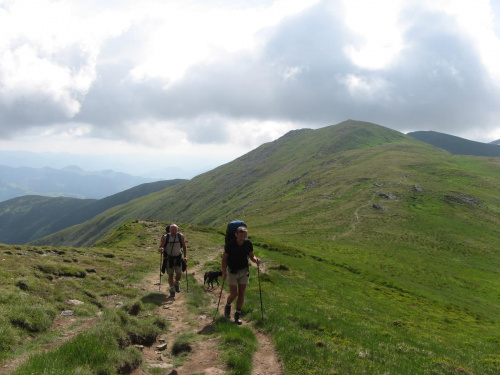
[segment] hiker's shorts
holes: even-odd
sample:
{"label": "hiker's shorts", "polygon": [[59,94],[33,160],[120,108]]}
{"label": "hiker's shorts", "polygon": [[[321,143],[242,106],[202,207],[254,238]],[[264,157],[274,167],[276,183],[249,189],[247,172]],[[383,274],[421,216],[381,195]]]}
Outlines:
{"label": "hiker's shorts", "polygon": [[166,272],[169,276],[170,275],[174,274],[174,272],[177,274],[182,274],[182,266],[178,266],[174,265],[174,267],[168,267],[167,265]]}
{"label": "hiker's shorts", "polygon": [[230,285],[247,285],[249,282],[249,268],[245,268],[240,270],[236,271],[236,273],[231,273],[227,268],[226,278],[229,286]]}
{"label": "hiker's shorts", "polygon": [[175,273],[177,274],[181,274],[183,273],[182,268],[182,262],[180,258],[178,259],[173,259],[167,258],[166,262],[165,260],[166,266],[166,272],[169,276]]}

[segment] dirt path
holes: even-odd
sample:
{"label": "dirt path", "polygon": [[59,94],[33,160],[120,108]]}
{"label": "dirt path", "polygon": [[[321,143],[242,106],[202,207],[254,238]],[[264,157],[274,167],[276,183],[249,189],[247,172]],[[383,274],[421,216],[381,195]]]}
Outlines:
{"label": "dirt path", "polygon": [[[133,371],[131,375],[149,375],[153,373],[169,374],[175,369],[179,375],[187,374],[206,375],[222,375],[228,373],[224,361],[220,359],[220,354],[218,350],[219,342],[218,338],[210,334],[214,332],[213,323],[213,313],[221,296],[219,312],[222,313],[227,294],[225,289],[222,293],[220,287],[210,288],[205,286],[205,291],[210,297],[210,304],[205,311],[198,314],[189,311],[186,298],[186,286],[184,277],[181,286],[181,293],[177,293],[174,299],[169,298],[167,290],[168,284],[165,276],[162,280],[161,291],[165,296],[161,304],[154,313],[164,317],[170,322],[171,326],[167,333],[158,337],[156,343],[149,347],[142,348],[143,356],[143,363],[141,367]],[[254,356],[252,375],[282,375],[283,371],[276,352],[269,336],[257,330],[243,321],[244,326],[250,327],[256,335],[259,347]],[[41,349],[53,349],[94,324],[96,319],[91,319],[79,322],[75,328],[70,326],[75,323],[75,319],[66,317],[57,319],[52,330],[64,331],[61,339],[46,346]],[[191,333],[199,335],[185,361],[179,364],[171,353],[171,349],[175,338],[182,333]],[[159,293],[158,278],[158,273],[154,272],[146,277],[140,287],[144,290],[151,293]],[[26,360],[28,356],[21,356],[10,361],[4,362],[0,368],[0,375],[6,375],[10,374],[22,363]],[[197,269],[193,269],[194,275],[197,282],[203,285],[203,276],[197,273]],[[166,343],[166,350],[160,347]]]}
{"label": "dirt path", "polygon": [[[220,287],[205,287],[205,291],[210,297],[210,306],[204,311],[198,315],[189,311],[187,306],[185,277],[181,285],[181,293],[177,293],[174,299],[169,298],[166,291],[168,286],[167,282],[162,280],[161,292],[166,295],[162,306],[158,307],[156,313],[170,321],[171,326],[168,332],[158,338],[156,343],[143,349],[143,364],[141,368],[135,370],[131,375],[148,375],[151,369],[158,368],[164,369],[166,375],[175,369],[179,375],[186,374],[222,375],[227,373],[226,367],[220,356],[218,349],[219,342],[218,338],[209,334],[214,332],[213,323],[214,317],[212,313],[217,307],[221,291]],[[253,329],[258,340],[259,347],[254,356],[252,375],[279,375],[283,374],[282,366],[269,336],[255,329],[245,322],[243,324]],[[182,333],[194,333],[199,335],[185,361],[181,364],[176,364],[175,359],[171,354],[171,350],[175,337]],[[147,291],[158,293],[158,274],[154,273],[146,278],[143,286]],[[220,300],[219,313],[222,313],[227,294],[225,289]],[[198,273],[197,269],[193,269],[194,277],[199,284],[203,284],[203,276]],[[163,344],[167,344],[166,350],[159,350]]]}

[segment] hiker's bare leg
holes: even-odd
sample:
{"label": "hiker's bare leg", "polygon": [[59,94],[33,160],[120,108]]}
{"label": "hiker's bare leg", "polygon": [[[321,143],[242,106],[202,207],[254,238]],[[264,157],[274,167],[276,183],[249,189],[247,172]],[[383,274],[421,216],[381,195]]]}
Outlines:
{"label": "hiker's bare leg", "polygon": [[236,305],[236,309],[240,311],[242,307],[244,302],[245,292],[246,288],[246,284],[239,284],[238,287],[238,294],[237,292],[238,297]]}
{"label": "hiker's bare leg", "polygon": [[170,287],[173,287],[174,286],[174,282],[173,273],[168,275],[169,276],[168,281]]}
{"label": "hiker's bare leg", "polygon": [[229,285],[230,293],[228,296],[227,300],[227,304],[230,305],[234,300],[237,297],[238,293],[237,285]]}

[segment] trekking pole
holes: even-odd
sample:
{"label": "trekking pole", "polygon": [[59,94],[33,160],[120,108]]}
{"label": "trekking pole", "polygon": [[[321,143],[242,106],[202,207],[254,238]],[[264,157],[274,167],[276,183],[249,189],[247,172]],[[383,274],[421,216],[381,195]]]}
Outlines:
{"label": "trekking pole", "polygon": [[161,252],[160,255],[160,266],[159,281],[160,279],[159,284],[159,291],[161,291],[161,280],[162,272],[161,274],[162,269],[163,259],[163,252]]}
{"label": "trekking pole", "polygon": [[262,321],[264,318],[263,308],[262,293],[261,289],[260,272],[260,265],[258,265],[258,275],[259,287],[260,299],[261,307]]}
{"label": "trekking pole", "polygon": [[188,276],[188,272],[187,261],[186,264],[186,280],[187,292],[189,292]]}
{"label": "trekking pole", "polygon": [[222,283],[221,290],[219,297],[217,306],[217,310],[214,316],[213,321],[215,321],[215,319],[218,313],[222,294],[225,281],[225,280],[224,278]]}

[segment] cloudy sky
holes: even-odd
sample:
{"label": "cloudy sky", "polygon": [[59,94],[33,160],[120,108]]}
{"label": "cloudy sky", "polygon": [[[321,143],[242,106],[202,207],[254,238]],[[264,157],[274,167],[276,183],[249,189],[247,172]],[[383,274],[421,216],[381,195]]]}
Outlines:
{"label": "cloudy sky", "polygon": [[[282,0],[0,0],[0,151],[24,150],[39,153],[56,152],[61,163],[80,159],[82,167],[93,170],[110,168],[135,174],[155,169],[180,168],[195,174],[232,160],[265,142],[273,140],[293,129],[322,127],[351,119],[369,121],[400,131],[433,130],[487,143],[500,137],[500,0]],[[84,155],[91,164],[84,165]]]}

